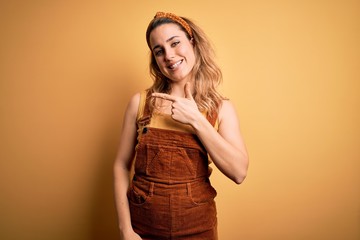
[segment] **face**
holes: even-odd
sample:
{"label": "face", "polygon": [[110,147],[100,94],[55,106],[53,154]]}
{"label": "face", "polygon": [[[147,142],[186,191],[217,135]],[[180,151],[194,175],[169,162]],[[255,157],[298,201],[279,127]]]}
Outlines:
{"label": "face", "polygon": [[152,31],[150,35],[150,45],[157,64],[162,73],[168,78],[173,81],[179,82],[180,81],[189,81],[191,78],[191,72],[195,63],[195,57],[193,45],[193,41],[188,39],[184,31],[182,31],[178,25],[171,23],[167,23],[159,26]]}

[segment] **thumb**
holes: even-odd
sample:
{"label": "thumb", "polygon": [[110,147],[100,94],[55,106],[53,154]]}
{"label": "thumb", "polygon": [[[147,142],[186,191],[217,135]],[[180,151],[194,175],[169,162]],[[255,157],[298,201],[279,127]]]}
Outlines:
{"label": "thumb", "polygon": [[185,98],[192,100],[193,100],[193,97],[191,91],[190,84],[188,81],[185,85],[184,89],[185,93]]}

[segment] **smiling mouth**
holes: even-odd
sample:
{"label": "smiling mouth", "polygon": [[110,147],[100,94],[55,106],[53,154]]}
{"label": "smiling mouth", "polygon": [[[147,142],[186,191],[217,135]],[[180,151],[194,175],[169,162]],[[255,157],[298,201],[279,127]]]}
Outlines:
{"label": "smiling mouth", "polygon": [[168,68],[173,70],[174,69],[178,67],[183,61],[184,60],[181,60],[177,62],[172,65],[168,66]]}

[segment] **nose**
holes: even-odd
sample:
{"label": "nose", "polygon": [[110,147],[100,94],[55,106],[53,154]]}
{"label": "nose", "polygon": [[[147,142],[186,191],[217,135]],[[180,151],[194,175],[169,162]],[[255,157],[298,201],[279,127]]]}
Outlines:
{"label": "nose", "polygon": [[174,50],[171,48],[169,48],[165,50],[165,61],[171,61],[175,56]]}

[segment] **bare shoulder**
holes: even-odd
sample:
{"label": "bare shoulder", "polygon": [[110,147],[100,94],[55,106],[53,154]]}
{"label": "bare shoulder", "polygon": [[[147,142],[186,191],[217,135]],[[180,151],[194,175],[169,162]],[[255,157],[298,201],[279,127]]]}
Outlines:
{"label": "bare shoulder", "polygon": [[129,106],[138,107],[140,102],[140,94],[139,92],[135,94],[130,98],[129,105]]}
{"label": "bare shoulder", "polygon": [[223,100],[219,110],[219,116],[218,114],[219,122],[220,122],[225,119],[229,119],[227,118],[233,119],[237,119],[237,115],[236,110],[234,106],[231,102],[230,100]]}
{"label": "bare shoulder", "polygon": [[140,102],[140,93],[135,93],[130,99],[128,103],[126,111],[126,115],[131,115],[129,116],[137,118],[136,117]]}

